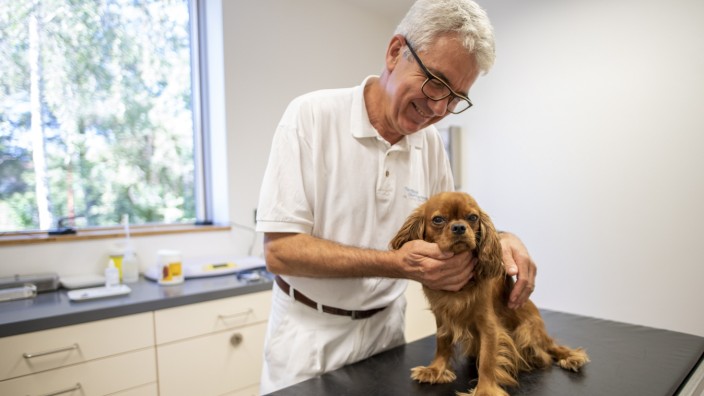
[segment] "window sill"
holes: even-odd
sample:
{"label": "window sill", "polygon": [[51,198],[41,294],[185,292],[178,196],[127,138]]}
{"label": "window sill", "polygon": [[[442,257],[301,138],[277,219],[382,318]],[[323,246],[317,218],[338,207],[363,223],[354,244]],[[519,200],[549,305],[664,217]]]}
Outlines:
{"label": "window sill", "polygon": [[[102,228],[79,229],[76,234],[62,235],[50,235],[46,232],[39,232],[15,233],[0,235],[0,246],[5,246],[62,242],[68,242],[89,240],[96,239],[121,238],[125,236],[123,227],[104,227]],[[228,231],[232,228],[228,225],[204,225],[182,224],[165,225],[161,224],[157,225],[152,225],[130,226],[130,236],[135,237],[200,232]]]}

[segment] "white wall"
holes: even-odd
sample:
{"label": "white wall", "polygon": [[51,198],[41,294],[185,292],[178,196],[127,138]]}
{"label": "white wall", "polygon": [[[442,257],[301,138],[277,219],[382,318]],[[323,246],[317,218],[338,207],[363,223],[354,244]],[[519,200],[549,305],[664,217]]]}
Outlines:
{"label": "white wall", "polygon": [[[0,247],[0,277],[12,276],[16,274],[30,274],[52,272],[56,273],[61,277],[91,274],[102,274],[108,262],[109,251],[115,244],[122,243],[122,238],[112,238],[108,239],[93,239],[68,242],[33,244],[24,244]],[[236,251],[232,247],[237,241],[232,233],[223,231],[201,232],[185,234],[133,237],[132,241],[140,264],[140,269],[143,273],[148,267],[156,264],[156,252],[160,249],[171,249],[180,250],[185,261],[205,257],[221,258],[247,254],[247,250]],[[240,238],[246,243],[252,242],[252,234]]]}
{"label": "white wall", "polygon": [[704,2],[697,0],[656,1],[652,0],[585,1],[569,0],[508,0],[500,2],[482,1],[495,25],[498,58],[494,69],[478,81],[471,93],[476,106],[467,113],[447,121],[465,128],[463,186],[489,211],[498,227],[516,232],[525,242],[539,267],[538,287],[532,298],[543,307],[704,335],[701,288],[704,277],[704,261],[700,253],[704,220],[704,44]]}
{"label": "white wall", "polygon": [[227,103],[228,154],[231,160],[229,180],[230,210],[234,222],[253,226],[261,181],[267,162],[273,133],[287,105],[295,97],[312,90],[359,85],[367,75],[381,73],[385,51],[396,24],[346,1],[312,0],[283,1],[279,0],[223,1],[224,36]]}

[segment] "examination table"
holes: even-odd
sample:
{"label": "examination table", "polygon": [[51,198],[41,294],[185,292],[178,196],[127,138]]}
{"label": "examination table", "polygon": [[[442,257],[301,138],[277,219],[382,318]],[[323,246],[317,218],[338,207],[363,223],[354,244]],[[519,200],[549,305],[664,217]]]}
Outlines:
{"label": "examination table", "polygon": [[[692,335],[546,310],[541,310],[549,333],[560,342],[573,347],[585,347],[592,361],[579,373],[568,372],[556,366],[519,375],[519,387],[506,389],[513,396],[523,395],[538,396],[627,396],[704,395],[704,338]],[[421,395],[454,396],[456,391],[466,392],[478,376],[473,359],[459,359],[455,364],[457,380],[450,384],[420,384],[410,379],[410,368],[429,364],[434,355],[435,343],[433,335],[371,357],[362,361],[275,392],[271,396],[410,396]]]}

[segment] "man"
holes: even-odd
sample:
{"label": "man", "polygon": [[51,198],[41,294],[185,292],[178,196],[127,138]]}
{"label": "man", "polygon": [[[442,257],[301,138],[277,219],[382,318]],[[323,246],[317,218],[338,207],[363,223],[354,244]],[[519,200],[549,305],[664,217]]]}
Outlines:
{"label": "man", "polygon": [[[368,76],[359,87],[312,92],[295,99],[287,108],[276,131],[260,197],[257,230],[264,233],[267,268],[277,276],[266,340],[261,392],[265,394],[362,359],[403,343],[406,279],[417,281],[431,288],[457,291],[471,279],[475,259],[467,253],[455,255],[442,253],[435,244],[412,240],[397,251],[388,251],[388,244],[411,211],[433,194],[453,189],[453,178],[440,136],[433,125],[449,114],[463,111],[472,106],[467,93],[481,72],[487,72],[494,60],[493,31],[484,10],[469,0],[417,0],[390,39],[381,76]],[[518,277],[508,305],[515,308],[525,302],[533,289],[536,269],[521,241],[506,232],[502,235],[503,259],[509,273]]]}

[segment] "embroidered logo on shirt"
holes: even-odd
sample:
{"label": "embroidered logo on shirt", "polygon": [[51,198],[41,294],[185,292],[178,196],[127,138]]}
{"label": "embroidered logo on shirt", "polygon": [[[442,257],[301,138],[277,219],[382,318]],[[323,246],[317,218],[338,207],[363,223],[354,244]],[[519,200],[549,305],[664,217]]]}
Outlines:
{"label": "embroidered logo on shirt", "polygon": [[406,186],[407,187],[404,187],[405,192],[404,194],[404,198],[414,201],[419,202],[425,202],[428,198],[427,196],[423,195],[422,195],[416,190]]}

